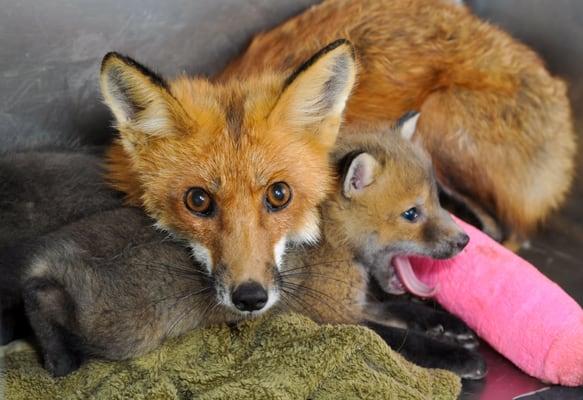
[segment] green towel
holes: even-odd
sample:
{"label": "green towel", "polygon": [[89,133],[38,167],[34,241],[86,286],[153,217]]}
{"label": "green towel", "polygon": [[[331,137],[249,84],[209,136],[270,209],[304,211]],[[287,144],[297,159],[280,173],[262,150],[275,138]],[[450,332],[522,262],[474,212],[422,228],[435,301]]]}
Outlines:
{"label": "green towel", "polygon": [[36,355],[31,349],[8,353],[0,359],[0,365],[4,360],[4,368],[0,375],[0,387],[3,380],[7,399],[148,399],[366,399],[455,399],[460,391],[460,379],[447,371],[425,369],[411,364],[391,349],[372,331],[364,327],[319,325],[300,315],[288,314],[252,320],[235,327],[220,326],[197,330],[179,338],[170,340],[158,350],[137,359],[120,362],[92,361],[71,375],[56,379],[51,378],[41,366]]}

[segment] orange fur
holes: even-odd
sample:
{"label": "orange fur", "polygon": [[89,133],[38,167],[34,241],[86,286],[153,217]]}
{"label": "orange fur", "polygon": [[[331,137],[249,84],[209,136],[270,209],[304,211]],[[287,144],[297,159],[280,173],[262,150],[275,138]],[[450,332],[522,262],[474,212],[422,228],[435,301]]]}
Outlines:
{"label": "orange fur", "polygon": [[[322,220],[322,240],[318,246],[292,250],[286,256],[286,263],[291,272],[282,274],[284,280],[298,285],[301,306],[288,299],[294,309],[304,313],[317,321],[331,323],[356,323],[371,317],[379,323],[391,325],[390,315],[374,315],[371,299],[367,299],[368,274],[376,279],[379,285],[388,292],[392,291],[390,279],[395,273],[391,267],[394,257],[405,255],[420,255],[432,257],[451,257],[462,249],[450,245],[465,235],[439,203],[436,186],[428,156],[419,146],[401,137],[400,130],[376,125],[372,127],[359,127],[355,133],[341,138],[333,154],[333,160],[338,164],[347,154],[364,152],[373,159],[373,172],[366,186],[348,197],[343,189],[344,183],[337,182],[336,188],[321,206]],[[419,218],[414,223],[405,219],[403,213],[413,207],[419,211]],[[338,181],[350,181],[349,177],[344,176]]]}
{"label": "orange fur", "polygon": [[[267,290],[274,286],[274,272],[287,242],[301,243],[315,241],[318,235],[318,204],[326,197],[332,182],[327,158],[337,136],[343,110],[355,79],[355,62],[351,46],[345,42],[337,42],[317,55],[293,75],[269,74],[239,81],[235,80],[222,84],[213,84],[203,79],[181,77],[167,84],[146,68],[121,55],[108,55],[103,61],[101,82],[105,100],[114,114],[120,135],[108,152],[108,178],[114,187],[126,193],[128,204],[143,207],[159,226],[193,247],[193,254],[216,278],[223,301],[228,305],[230,293],[240,284],[250,281],[257,282]],[[209,216],[197,215],[186,208],[185,195],[192,187],[202,188],[212,199],[215,211]],[[291,187],[292,197],[289,205],[277,213],[269,210],[265,203],[267,189],[275,182],[284,182]]]}
{"label": "orange fur", "polygon": [[498,220],[507,237],[527,235],[551,212],[562,204],[571,185],[574,169],[575,139],[565,84],[548,73],[539,57],[532,51],[492,25],[479,20],[463,7],[433,0],[328,0],[266,33],[256,36],[244,54],[228,66],[216,79],[251,76],[267,70],[286,70],[325,43],[340,37],[348,38],[355,46],[360,65],[359,83],[348,104],[346,119],[348,124],[396,119],[409,110],[421,110],[418,136],[432,157],[439,181],[453,194],[473,207],[477,215],[492,216]]}

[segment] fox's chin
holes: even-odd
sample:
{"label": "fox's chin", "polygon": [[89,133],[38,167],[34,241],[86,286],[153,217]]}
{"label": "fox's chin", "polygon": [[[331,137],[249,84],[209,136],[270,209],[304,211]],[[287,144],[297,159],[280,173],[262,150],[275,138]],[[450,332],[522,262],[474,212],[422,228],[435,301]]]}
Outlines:
{"label": "fox's chin", "polygon": [[240,318],[238,319],[251,319],[256,318],[260,316],[265,313],[268,309],[264,307],[263,309],[254,311],[244,311],[240,310],[235,307],[229,308],[229,310],[236,316]]}

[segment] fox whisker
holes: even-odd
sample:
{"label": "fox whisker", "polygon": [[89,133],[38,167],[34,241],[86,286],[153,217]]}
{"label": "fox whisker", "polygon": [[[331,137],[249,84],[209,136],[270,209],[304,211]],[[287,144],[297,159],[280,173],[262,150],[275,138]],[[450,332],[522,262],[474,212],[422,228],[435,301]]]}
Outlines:
{"label": "fox whisker", "polygon": [[280,287],[283,294],[288,297],[289,300],[293,300],[295,303],[299,305],[299,309],[293,310],[300,313],[315,316],[313,315],[317,314],[318,319],[323,320],[322,314],[313,306],[308,303],[295,293],[293,289],[289,289],[285,287]]}
{"label": "fox whisker", "polygon": [[305,295],[325,305],[338,316],[342,319],[347,318],[342,313],[331,304],[328,300],[337,301],[334,298],[322,292],[312,288],[303,285],[295,284],[288,282],[282,283],[282,287],[285,287],[286,289],[297,290],[297,293],[293,293],[298,295],[301,291]]}
{"label": "fox whisker", "polygon": [[318,263],[304,264],[297,267],[286,269],[285,269],[280,273],[283,274],[298,270],[307,269],[323,265],[337,264],[341,263],[346,264],[350,263],[353,260],[349,259],[342,259],[340,260],[334,260],[319,262]]}

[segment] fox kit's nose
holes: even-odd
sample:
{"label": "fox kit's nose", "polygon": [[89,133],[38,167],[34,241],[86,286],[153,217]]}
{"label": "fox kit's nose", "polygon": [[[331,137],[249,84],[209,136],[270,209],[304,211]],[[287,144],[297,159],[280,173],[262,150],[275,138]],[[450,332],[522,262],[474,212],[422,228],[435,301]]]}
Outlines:
{"label": "fox kit's nose", "polygon": [[455,240],[454,245],[457,249],[457,250],[461,250],[460,251],[465,248],[468,243],[470,239],[468,235],[464,233],[460,233]]}
{"label": "fox kit's nose", "polygon": [[253,281],[249,281],[238,286],[232,293],[232,301],[236,308],[242,311],[254,311],[261,310],[266,305],[268,298],[268,294],[264,287],[258,283]]}

